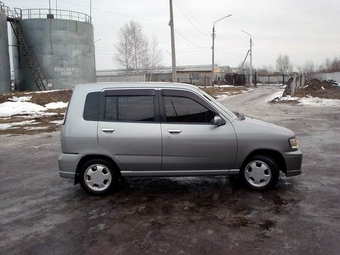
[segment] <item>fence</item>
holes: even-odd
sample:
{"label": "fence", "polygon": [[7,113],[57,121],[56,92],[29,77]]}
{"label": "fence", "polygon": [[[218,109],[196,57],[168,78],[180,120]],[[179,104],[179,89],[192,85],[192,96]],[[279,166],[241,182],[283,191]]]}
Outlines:
{"label": "fence", "polygon": [[309,75],[311,79],[315,78],[316,79],[321,80],[319,81],[326,80],[334,80],[340,82],[340,72],[333,72],[331,73],[319,73],[311,74]]}

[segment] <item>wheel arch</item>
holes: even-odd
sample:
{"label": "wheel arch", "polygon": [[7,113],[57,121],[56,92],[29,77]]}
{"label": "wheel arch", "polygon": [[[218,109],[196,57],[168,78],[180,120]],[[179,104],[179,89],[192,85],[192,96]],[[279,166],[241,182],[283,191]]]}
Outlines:
{"label": "wheel arch", "polygon": [[77,185],[75,184],[79,183],[79,174],[82,167],[85,163],[86,162],[93,159],[100,159],[109,161],[115,168],[117,171],[119,178],[121,177],[120,169],[114,160],[111,158],[107,156],[99,155],[86,155],[79,161],[77,167],[74,181],[74,185]]}
{"label": "wheel arch", "polygon": [[247,163],[252,157],[257,156],[266,156],[274,160],[278,167],[280,171],[286,173],[287,170],[286,165],[284,158],[280,152],[274,150],[264,149],[258,149],[260,150],[256,150],[250,153],[243,162],[242,165],[241,169],[245,167]]}

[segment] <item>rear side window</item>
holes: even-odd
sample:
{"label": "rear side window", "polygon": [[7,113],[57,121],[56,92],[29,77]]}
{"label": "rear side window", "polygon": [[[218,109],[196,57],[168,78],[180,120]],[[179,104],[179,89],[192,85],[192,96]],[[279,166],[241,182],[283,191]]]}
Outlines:
{"label": "rear side window", "polygon": [[92,92],[87,95],[85,102],[83,117],[85,120],[92,121],[99,121],[100,115],[100,99],[102,95],[101,92]]}
{"label": "rear side window", "polygon": [[124,95],[120,96],[107,96],[105,101],[105,105],[104,120],[107,121],[137,122],[149,122],[155,120],[154,103],[154,96],[144,95],[137,95],[127,96]]}

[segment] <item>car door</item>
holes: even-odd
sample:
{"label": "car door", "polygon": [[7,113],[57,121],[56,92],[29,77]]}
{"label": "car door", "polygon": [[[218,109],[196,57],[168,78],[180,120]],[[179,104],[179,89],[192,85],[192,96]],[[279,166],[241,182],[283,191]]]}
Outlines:
{"label": "car door", "polygon": [[155,97],[155,91],[150,89],[133,89],[129,90],[116,90],[106,91],[103,99],[102,108],[104,109],[102,115],[102,120],[98,122],[98,142],[116,161],[120,166],[122,171],[152,171],[161,169],[161,133],[159,119],[159,109],[157,101]]}
{"label": "car door", "polygon": [[232,124],[227,121],[222,125],[218,126],[213,124],[213,119],[218,113],[210,104],[194,93],[185,91],[167,90],[161,91],[161,110],[162,120],[161,124],[163,148],[162,170],[166,171],[179,170],[224,170],[233,168],[236,157],[237,149],[236,136]]}

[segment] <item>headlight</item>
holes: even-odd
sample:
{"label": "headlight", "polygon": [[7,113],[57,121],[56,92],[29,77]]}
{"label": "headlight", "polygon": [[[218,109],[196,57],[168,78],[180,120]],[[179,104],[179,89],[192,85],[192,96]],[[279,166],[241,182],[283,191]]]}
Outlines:
{"label": "headlight", "polygon": [[290,138],[289,141],[290,147],[293,149],[297,150],[299,148],[298,141],[296,138]]}

